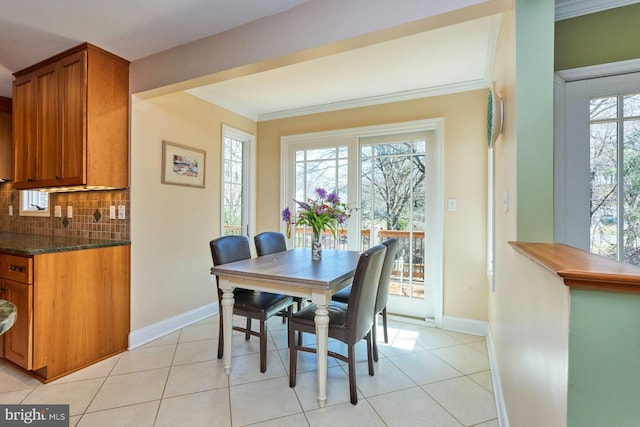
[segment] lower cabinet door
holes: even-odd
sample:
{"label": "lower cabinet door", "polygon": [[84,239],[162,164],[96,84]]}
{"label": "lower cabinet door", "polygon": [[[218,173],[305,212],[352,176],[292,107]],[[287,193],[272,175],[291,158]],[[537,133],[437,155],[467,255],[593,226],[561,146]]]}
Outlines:
{"label": "lower cabinet door", "polygon": [[3,334],[4,348],[4,357],[17,365],[22,367],[28,370],[32,370],[33,303],[33,285],[20,283],[9,280],[2,280],[0,284],[2,298],[13,303],[17,309],[17,315],[14,325],[7,331]]}

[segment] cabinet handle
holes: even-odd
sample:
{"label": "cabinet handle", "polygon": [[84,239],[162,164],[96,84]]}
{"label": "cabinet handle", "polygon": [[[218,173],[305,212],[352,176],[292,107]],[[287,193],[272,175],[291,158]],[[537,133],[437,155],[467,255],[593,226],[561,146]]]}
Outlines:
{"label": "cabinet handle", "polygon": [[7,287],[4,287],[0,288],[0,290],[4,291],[2,292],[8,291],[8,288]]}
{"label": "cabinet handle", "polygon": [[9,271],[15,272],[19,272],[19,273],[23,272],[24,268],[25,267],[20,266],[12,265],[9,266]]}
{"label": "cabinet handle", "polygon": [[54,178],[57,180],[61,180],[61,177],[57,176]]}

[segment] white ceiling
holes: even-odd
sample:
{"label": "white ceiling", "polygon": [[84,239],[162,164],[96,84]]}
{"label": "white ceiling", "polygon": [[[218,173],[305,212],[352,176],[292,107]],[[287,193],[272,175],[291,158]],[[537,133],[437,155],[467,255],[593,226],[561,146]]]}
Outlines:
{"label": "white ceiling", "polygon": [[487,17],[358,49],[202,87],[188,92],[253,119],[268,119],[340,108],[422,97],[438,93],[447,93],[488,87],[499,23],[499,17]]}
{"label": "white ceiling", "polygon": [[311,0],[87,0],[0,0],[0,96],[11,97],[12,73],[86,41],[90,42],[131,61],[186,43],[236,27],[266,16],[276,14]]}
{"label": "white ceiling", "polygon": [[[355,50],[196,89],[191,92],[250,118],[264,119],[324,110],[376,103],[479,88],[488,86],[499,18],[488,17]],[[295,7],[310,0],[83,0],[0,0],[0,95],[10,97],[12,73],[82,42],[88,41],[131,61]],[[627,0],[556,0],[557,5],[565,7],[579,4],[631,2]]]}

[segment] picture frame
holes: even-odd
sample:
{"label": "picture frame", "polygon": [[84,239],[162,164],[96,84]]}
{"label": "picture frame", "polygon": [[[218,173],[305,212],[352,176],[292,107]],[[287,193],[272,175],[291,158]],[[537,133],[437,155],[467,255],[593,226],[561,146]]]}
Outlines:
{"label": "picture frame", "polygon": [[162,172],[161,183],[164,184],[186,186],[200,188],[205,188],[205,169],[206,151],[168,141],[163,141],[162,158]]}

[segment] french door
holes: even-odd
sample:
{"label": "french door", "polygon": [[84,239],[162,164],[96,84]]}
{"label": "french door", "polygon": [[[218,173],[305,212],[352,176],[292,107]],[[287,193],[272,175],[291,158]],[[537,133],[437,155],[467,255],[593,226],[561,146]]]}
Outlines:
{"label": "french door", "polygon": [[[323,237],[323,247],[361,251],[395,236],[400,240],[400,249],[391,275],[388,312],[420,318],[437,318],[441,316],[442,294],[442,210],[441,150],[438,145],[440,120],[390,126],[361,128],[341,131],[283,137],[283,163],[282,207],[296,208],[293,199],[302,200],[313,196],[315,189],[320,187],[330,192],[335,190],[342,201],[347,203],[353,210],[347,225],[336,237],[327,232]],[[308,247],[310,231],[298,228],[291,234],[290,247]]]}
{"label": "french door", "polygon": [[[380,243],[388,238],[397,238],[400,244],[396,261],[392,269],[389,287],[388,311],[421,318],[426,307],[425,300],[433,300],[433,287],[425,282],[425,271],[426,191],[427,187],[426,160],[426,141],[430,131],[411,134],[397,134],[360,138],[360,162],[361,166],[360,183],[361,206],[360,215],[362,232],[361,249],[365,250],[368,246]],[[433,317],[433,313],[426,312],[426,317]]]}

